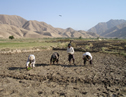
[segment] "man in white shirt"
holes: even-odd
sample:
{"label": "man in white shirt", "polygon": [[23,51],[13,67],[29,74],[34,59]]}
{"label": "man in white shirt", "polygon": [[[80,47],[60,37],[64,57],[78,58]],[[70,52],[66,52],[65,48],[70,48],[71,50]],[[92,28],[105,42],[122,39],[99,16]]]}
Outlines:
{"label": "man in white shirt", "polygon": [[89,61],[90,64],[92,64],[92,56],[90,52],[87,52],[83,54],[84,66],[86,63],[86,61]]}
{"label": "man in white shirt", "polygon": [[68,55],[68,59],[70,66],[71,64],[71,59],[73,59],[73,63],[75,66],[74,60],[75,62],[74,55],[74,48],[70,45],[72,44],[68,44],[67,51]]}
{"label": "man in white shirt", "polygon": [[31,54],[30,54],[27,61],[26,65],[26,69],[29,69],[27,68],[32,66],[32,68],[35,67],[35,56]]}

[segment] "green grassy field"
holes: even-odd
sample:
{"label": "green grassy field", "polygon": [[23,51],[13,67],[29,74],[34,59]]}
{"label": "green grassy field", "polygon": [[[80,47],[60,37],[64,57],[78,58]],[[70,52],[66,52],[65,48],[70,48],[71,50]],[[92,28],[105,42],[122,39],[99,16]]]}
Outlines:
{"label": "green grassy field", "polygon": [[[37,49],[35,48],[42,49],[46,49],[50,47],[67,47],[67,44],[71,41],[69,40],[74,40],[73,47],[77,47],[76,45],[79,43],[87,43],[86,45],[84,44],[79,47],[84,48],[88,50],[89,52],[93,47],[92,51],[93,50],[101,48],[101,51],[99,52],[115,53],[119,53],[123,55],[126,55],[125,50],[118,50],[121,49],[125,49],[125,47],[126,45],[124,46],[122,46],[122,42],[123,44],[124,45],[124,42],[126,44],[126,39],[106,39],[102,41],[99,41],[99,40],[95,38],[96,39],[91,38],[87,39],[69,38],[40,38],[36,39],[26,38],[24,39],[12,39],[14,40],[6,39],[0,39],[0,50],[2,51],[6,51],[12,49],[10,50],[17,49]],[[103,41],[109,42],[107,43],[103,43]],[[113,46],[117,44],[119,46]],[[108,45],[108,47],[105,47],[105,45]],[[94,41],[96,42],[91,42]],[[77,40],[77,44],[76,42]],[[102,44],[104,45],[101,45]],[[112,51],[109,51],[110,50]]]}
{"label": "green grassy field", "polygon": [[[46,48],[51,46],[55,46],[54,47],[58,45],[58,43],[49,43],[45,42],[45,39],[15,39],[11,40],[7,39],[0,39],[0,50],[3,49],[9,48],[10,49],[24,49],[25,48],[26,49],[38,47],[41,48]],[[46,41],[48,40],[47,38]]]}
{"label": "green grassy field", "polygon": [[62,47],[67,44],[63,43],[57,42],[51,42],[49,41],[54,41],[59,39],[46,38],[48,39],[40,38],[38,39],[12,39],[14,40],[6,39],[0,39],[0,50],[5,51],[3,50],[17,49],[32,49],[33,48],[46,49],[52,46],[53,47],[57,47],[58,46]]}
{"label": "green grassy field", "polygon": [[9,48],[13,48],[11,49],[18,48],[25,48],[38,47],[46,47],[59,45],[56,43],[50,43],[40,42],[42,43],[38,42],[40,43],[36,42],[29,42],[31,43],[27,42],[21,42],[23,43],[19,42],[11,43],[12,42],[8,42],[4,43],[0,43],[0,49]]}

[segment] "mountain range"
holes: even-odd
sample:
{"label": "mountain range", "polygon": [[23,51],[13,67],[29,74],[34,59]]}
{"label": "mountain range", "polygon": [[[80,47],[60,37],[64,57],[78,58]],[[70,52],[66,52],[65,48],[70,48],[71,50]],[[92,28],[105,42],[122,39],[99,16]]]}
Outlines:
{"label": "mountain range", "polygon": [[92,38],[99,37],[99,35],[95,33],[91,32],[90,33],[85,31],[81,30],[78,31],[71,28],[70,27],[66,29],[58,28],[56,28],[44,22],[40,22],[35,20],[29,20],[29,21],[19,16],[13,15],[0,15],[0,37],[3,38],[7,38],[12,35],[16,38],[36,38],[51,37],[49,38],[54,37],[66,37],[79,38],[81,36],[83,38]]}
{"label": "mountain range", "polygon": [[81,36],[83,38],[90,38],[103,37],[116,38],[126,38],[126,20],[120,19],[122,20],[114,20],[112,19],[106,22],[103,22],[99,23],[93,27],[88,30],[89,31],[79,30],[75,30],[69,27],[70,28],[64,29],[60,28],[56,28],[44,22],[40,22],[35,20],[29,20],[29,21],[19,16],[15,15],[0,15],[0,38],[8,38],[8,37],[13,35],[16,38],[42,38],[46,37],[51,38],[56,37],[54,38],[61,37],[66,37],[79,38]]}
{"label": "mountain range", "polygon": [[92,32],[99,34],[97,35],[99,35],[103,37],[116,38],[114,37],[119,38],[126,38],[126,20],[121,20],[123,19],[119,20],[114,20],[112,19],[107,22],[98,23],[98,24],[87,31]]}

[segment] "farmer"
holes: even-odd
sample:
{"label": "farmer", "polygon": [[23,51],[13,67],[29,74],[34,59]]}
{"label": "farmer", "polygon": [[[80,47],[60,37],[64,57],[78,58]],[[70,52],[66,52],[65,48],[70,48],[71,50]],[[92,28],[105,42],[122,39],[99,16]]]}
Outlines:
{"label": "farmer", "polygon": [[74,49],[69,42],[67,49],[68,57],[69,64],[71,65],[71,58],[73,61],[74,66],[75,65],[74,61],[75,63],[74,54]]}
{"label": "farmer", "polygon": [[55,52],[51,55],[50,64],[51,65],[53,61],[53,65],[56,61],[58,65],[59,58],[59,54],[56,52]]}
{"label": "farmer", "polygon": [[35,67],[35,56],[32,54],[30,54],[27,61],[26,65],[26,69],[29,69],[27,68],[32,66],[32,68]]}
{"label": "farmer", "polygon": [[90,64],[92,64],[92,56],[90,52],[87,52],[83,54],[84,66],[86,63],[86,61],[89,61]]}

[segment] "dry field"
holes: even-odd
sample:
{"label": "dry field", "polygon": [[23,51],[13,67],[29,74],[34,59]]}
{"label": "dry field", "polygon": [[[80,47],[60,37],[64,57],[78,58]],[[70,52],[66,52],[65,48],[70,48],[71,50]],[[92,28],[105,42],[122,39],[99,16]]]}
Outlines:
{"label": "dry field", "polygon": [[[32,54],[28,52],[11,54],[0,54],[0,97],[126,97],[126,60],[124,56],[104,53],[100,53],[98,52],[92,53],[93,59],[93,65],[91,65],[87,63],[85,67],[83,64],[82,55],[85,52],[75,52],[75,60],[76,66],[68,64],[68,59],[66,51],[52,50],[48,51],[44,50],[46,51],[36,52],[32,52],[36,57],[36,66],[35,68],[28,71],[25,69],[25,65],[29,54]],[[59,65],[49,65],[49,62],[51,55],[54,52],[58,52],[60,55]]]}

